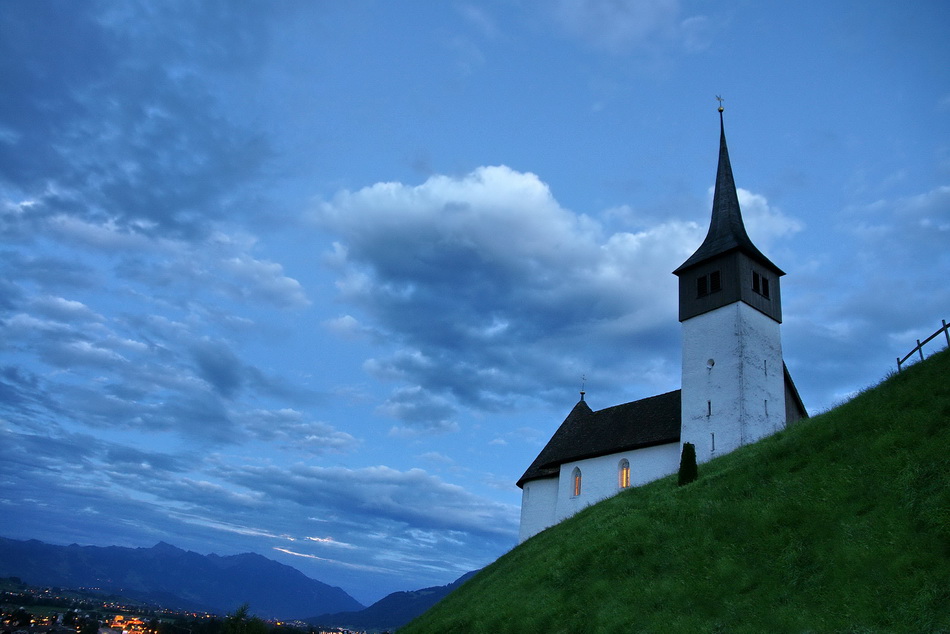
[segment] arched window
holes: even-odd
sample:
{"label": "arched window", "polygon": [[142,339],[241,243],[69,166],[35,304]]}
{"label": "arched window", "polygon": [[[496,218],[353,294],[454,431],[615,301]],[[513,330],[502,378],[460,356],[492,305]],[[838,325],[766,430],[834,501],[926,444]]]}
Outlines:
{"label": "arched window", "polygon": [[582,478],[580,468],[575,467],[572,473],[572,496],[575,497],[579,496],[581,493],[581,482]]}
{"label": "arched window", "polygon": [[630,462],[626,459],[622,459],[619,464],[618,473],[618,484],[620,489],[624,489],[630,487]]}

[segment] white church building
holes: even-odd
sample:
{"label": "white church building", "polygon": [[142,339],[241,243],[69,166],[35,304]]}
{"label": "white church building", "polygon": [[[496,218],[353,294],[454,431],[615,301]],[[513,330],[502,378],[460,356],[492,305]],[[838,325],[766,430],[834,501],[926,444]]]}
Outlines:
{"label": "white church building", "polygon": [[780,430],[808,415],[783,361],[780,328],[782,317],[779,279],[785,273],[757,249],[744,228],[727,148],[720,107],[720,149],[710,225],[705,239],[695,253],[673,272],[679,278],[679,320],[682,325],[682,389],[593,412],[583,396],[516,484],[523,490],[519,541],[525,540],[595,502],[678,471],[683,444],[693,443],[699,464]]}

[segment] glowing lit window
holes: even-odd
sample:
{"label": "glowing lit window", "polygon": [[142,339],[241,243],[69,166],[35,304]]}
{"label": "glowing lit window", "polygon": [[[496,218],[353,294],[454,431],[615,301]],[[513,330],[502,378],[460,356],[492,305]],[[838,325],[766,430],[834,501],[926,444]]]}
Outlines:
{"label": "glowing lit window", "polygon": [[630,465],[627,459],[620,460],[618,476],[619,474],[619,488],[623,489],[630,486]]}
{"label": "glowing lit window", "polygon": [[573,491],[572,495],[575,497],[581,495],[581,480],[582,478],[580,469],[575,467],[572,473],[572,477]]}

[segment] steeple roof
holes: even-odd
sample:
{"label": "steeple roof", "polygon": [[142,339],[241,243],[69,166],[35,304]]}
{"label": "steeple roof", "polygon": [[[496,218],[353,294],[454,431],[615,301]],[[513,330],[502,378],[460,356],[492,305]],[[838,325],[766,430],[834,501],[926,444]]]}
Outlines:
{"label": "steeple roof", "polygon": [[720,149],[710,225],[705,239],[696,252],[673,272],[678,275],[685,270],[714,258],[736,250],[743,252],[751,258],[772,269],[779,275],[785,274],[753,245],[744,227],[726,141],[721,107],[720,110]]}

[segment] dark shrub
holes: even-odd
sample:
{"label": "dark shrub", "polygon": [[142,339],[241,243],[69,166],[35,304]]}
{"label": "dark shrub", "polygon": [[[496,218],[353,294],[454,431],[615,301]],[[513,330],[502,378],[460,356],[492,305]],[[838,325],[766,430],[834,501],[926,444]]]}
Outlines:
{"label": "dark shrub", "polygon": [[695,448],[692,443],[684,443],[680,463],[678,477],[678,484],[681,486],[690,483],[697,479],[698,475],[698,470],[697,466]]}

